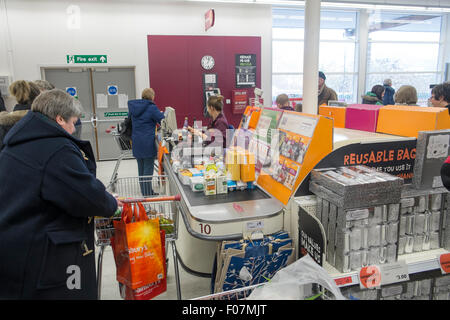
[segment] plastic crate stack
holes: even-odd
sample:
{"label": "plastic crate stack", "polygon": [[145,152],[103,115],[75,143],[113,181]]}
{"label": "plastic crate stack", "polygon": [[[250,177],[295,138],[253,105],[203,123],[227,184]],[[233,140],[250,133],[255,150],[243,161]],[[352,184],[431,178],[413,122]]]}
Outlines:
{"label": "plastic crate stack", "polygon": [[366,265],[389,263],[397,261],[397,253],[400,203],[403,179],[376,170],[365,166],[358,165],[346,167],[319,169],[313,170],[311,174],[310,189],[317,197],[317,206],[316,215],[323,225],[327,240],[326,261],[342,272],[348,272],[352,270],[357,270]]}

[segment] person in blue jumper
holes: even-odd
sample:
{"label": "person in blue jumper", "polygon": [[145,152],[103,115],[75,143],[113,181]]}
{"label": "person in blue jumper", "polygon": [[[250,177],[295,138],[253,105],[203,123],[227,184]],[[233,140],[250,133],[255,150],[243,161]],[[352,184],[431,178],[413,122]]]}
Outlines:
{"label": "person in blue jumper", "polygon": [[153,175],[155,158],[157,155],[157,151],[155,143],[155,133],[156,125],[160,123],[164,116],[157,106],[154,102],[155,96],[155,91],[151,88],[147,88],[143,90],[141,95],[142,99],[130,100],[128,103],[129,116],[131,117],[132,129],[132,152],[137,161],[138,167],[138,173],[139,177],[147,177],[140,179],[140,186],[142,194],[144,197],[153,195],[151,183],[151,178],[147,178]]}
{"label": "person in blue jumper", "polygon": [[394,97],[395,91],[394,87],[393,89],[392,86],[392,80],[388,78],[383,81],[383,85],[385,89],[383,99],[383,105],[394,105],[395,103]]}

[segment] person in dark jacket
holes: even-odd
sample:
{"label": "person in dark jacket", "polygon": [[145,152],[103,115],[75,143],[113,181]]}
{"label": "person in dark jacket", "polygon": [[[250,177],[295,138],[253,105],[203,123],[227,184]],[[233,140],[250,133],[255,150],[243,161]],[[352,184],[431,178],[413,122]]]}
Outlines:
{"label": "person in dark jacket", "polygon": [[365,104],[383,105],[383,98],[385,89],[384,86],[380,85],[376,85],[372,87],[371,91],[362,96],[362,103]]}
{"label": "person in dark jacket", "polygon": [[386,79],[383,81],[383,85],[385,89],[385,92],[383,98],[383,105],[394,105],[395,101],[394,97],[395,91],[394,87],[393,89],[392,86],[392,80],[390,79]]}
{"label": "person in dark jacket", "polygon": [[104,185],[95,178],[96,166],[94,155],[90,143],[73,138],[74,125],[81,112],[74,107],[73,98],[62,90],[55,89],[43,93],[33,102],[32,109],[9,131],[4,140],[5,146],[0,153],[0,226],[0,299],[97,299],[97,295],[94,242],[94,216],[108,217],[113,215],[121,203],[105,190]]}
{"label": "person in dark jacket", "polygon": [[225,149],[227,144],[226,143],[227,130],[230,129],[228,122],[223,112],[223,101],[224,97],[220,95],[213,95],[208,98],[207,107],[207,111],[210,116],[212,120],[207,127],[207,131],[205,133],[198,129],[195,129],[189,126],[188,129],[192,134],[196,135],[201,136],[203,141],[204,141],[203,146],[215,146],[220,147],[220,144]]}
{"label": "person in dark jacket", "polygon": [[337,93],[332,89],[326,86],[325,82],[326,78],[325,74],[321,71],[319,71],[318,90],[318,106],[323,105],[327,105],[329,100],[338,100]]}
{"label": "person in dark jacket", "polygon": [[4,100],[0,91],[0,112],[7,111],[6,108]]}
{"label": "person in dark jacket", "polygon": [[38,86],[34,82],[22,80],[19,80],[14,82],[9,86],[9,90],[12,96],[16,99],[17,103],[12,111],[25,110],[30,110],[32,104],[34,100],[41,92]]}
{"label": "person in dark jacket", "polygon": [[17,111],[9,112],[3,111],[5,112],[0,112],[0,151],[3,147],[3,140],[7,133],[20,119],[24,117],[29,110],[21,110]]}
{"label": "person in dark jacket", "polygon": [[[158,108],[154,102],[155,94],[154,90],[151,88],[147,88],[142,91],[142,99],[132,100],[128,101],[129,116],[131,116],[132,128],[132,152],[137,161],[138,167],[138,174],[140,177],[145,176],[152,176],[154,169],[154,163],[157,152],[155,141],[155,133],[156,125],[159,124],[164,117],[164,115]],[[153,194],[151,183],[151,179],[147,178],[142,178],[140,182],[141,191],[143,196],[149,196]]]}

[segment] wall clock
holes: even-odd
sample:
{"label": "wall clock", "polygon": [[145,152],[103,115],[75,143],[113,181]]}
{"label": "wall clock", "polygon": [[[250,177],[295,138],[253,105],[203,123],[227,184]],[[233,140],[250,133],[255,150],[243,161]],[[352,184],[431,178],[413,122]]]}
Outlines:
{"label": "wall clock", "polygon": [[201,66],[206,70],[210,70],[214,67],[215,63],[214,59],[213,57],[209,55],[206,55],[202,57],[201,62]]}

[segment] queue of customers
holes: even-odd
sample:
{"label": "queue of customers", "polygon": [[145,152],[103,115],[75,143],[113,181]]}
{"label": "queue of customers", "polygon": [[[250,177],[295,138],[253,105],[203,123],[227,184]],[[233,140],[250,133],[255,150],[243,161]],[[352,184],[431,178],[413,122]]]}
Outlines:
{"label": "queue of customers", "polygon": [[[385,105],[397,105],[418,106],[418,96],[416,88],[411,85],[401,85],[396,91],[392,86],[392,80],[388,78],[384,80],[382,85],[380,84],[374,85],[371,90],[362,95],[362,104]],[[450,82],[445,82],[432,87],[431,96],[428,101],[428,106],[437,107],[448,107],[450,102]],[[319,71],[318,92],[318,106],[324,105],[328,105],[329,101],[334,101],[338,100],[336,92],[331,88],[325,85],[326,75],[321,71]],[[293,111],[302,112],[302,104],[298,103],[294,106],[291,102],[288,95],[284,93],[277,95],[275,102],[276,108]]]}

